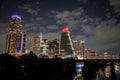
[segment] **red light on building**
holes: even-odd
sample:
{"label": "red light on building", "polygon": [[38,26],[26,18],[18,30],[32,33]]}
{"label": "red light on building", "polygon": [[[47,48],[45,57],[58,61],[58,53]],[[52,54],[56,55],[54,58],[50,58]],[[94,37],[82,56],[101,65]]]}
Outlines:
{"label": "red light on building", "polygon": [[66,27],[62,29],[62,33],[68,32],[69,31],[68,27]]}
{"label": "red light on building", "polygon": [[16,54],[16,58],[19,59],[23,56],[17,55]]}

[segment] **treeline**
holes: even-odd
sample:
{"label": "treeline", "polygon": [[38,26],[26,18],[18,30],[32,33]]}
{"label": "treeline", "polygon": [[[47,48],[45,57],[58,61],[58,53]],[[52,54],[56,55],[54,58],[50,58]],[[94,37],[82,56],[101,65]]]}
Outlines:
{"label": "treeline", "polygon": [[[73,80],[74,77],[77,73],[76,72],[76,61],[73,59],[72,58],[63,60],[59,58],[55,58],[51,59],[47,58],[38,58],[34,53],[30,52],[30,53],[26,55],[18,56],[16,57],[5,54],[1,54],[0,57],[0,80]],[[104,71],[107,65],[107,63],[102,60],[102,62],[93,61],[89,60],[85,60],[84,63],[83,72],[82,70],[82,75],[84,79],[85,80],[90,80],[94,78],[96,78],[97,73],[100,68]],[[111,73],[111,80],[118,80],[115,73],[115,69],[114,62],[112,61],[110,61]],[[103,80],[105,79],[100,79]]]}
{"label": "treeline", "polygon": [[0,80],[72,80],[75,74],[76,74],[75,71],[75,61],[72,59],[64,62],[58,59],[54,60],[55,59],[40,59],[35,55],[31,53],[27,55],[24,55],[18,58],[16,57],[5,54],[1,54],[0,57]]}

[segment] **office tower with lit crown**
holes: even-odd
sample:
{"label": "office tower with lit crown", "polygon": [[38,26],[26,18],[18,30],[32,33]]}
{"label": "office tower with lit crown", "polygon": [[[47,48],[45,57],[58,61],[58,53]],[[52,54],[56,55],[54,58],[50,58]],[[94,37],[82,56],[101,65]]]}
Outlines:
{"label": "office tower with lit crown", "polygon": [[61,49],[65,52],[62,53],[65,55],[71,55],[75,58],[76,57],[76,53],[74,49],[72,41],[70,36],[70,32],[68,28],[69,27],[66,27],[62,29],[61,37],[61,41],[60,48]]}
{"label": "office tower with lit crown", "polygon": [[6,48],[5,52],[10,55],[17,55],[18,53],[22,53],[21,54],[25,52],[25,46],[26,34],[24,30],[22,30],[21,20],[22,22],[21,17],[20,15],[12,15],[10,20],[10,24],[9,33],[7,35],[6,44]]}

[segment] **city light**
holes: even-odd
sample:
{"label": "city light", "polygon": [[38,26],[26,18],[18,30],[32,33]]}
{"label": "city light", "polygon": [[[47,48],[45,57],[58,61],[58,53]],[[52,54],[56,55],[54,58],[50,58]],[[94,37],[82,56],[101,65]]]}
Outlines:
{"label": "city light", "polygon": [[68,27],[66,27],[62,30],[63,34],[64,32],[68,32],[69,31]]}
{"label": "city light", "polygon": [[21,19],[21,16],[16,14],[14,14],[10,17],[12,18],[16,18]]}

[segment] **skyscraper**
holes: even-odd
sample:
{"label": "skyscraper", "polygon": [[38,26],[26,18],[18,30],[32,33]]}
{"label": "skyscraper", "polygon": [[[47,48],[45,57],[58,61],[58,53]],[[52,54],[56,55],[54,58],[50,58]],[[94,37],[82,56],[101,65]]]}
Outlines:
{"label": "skyscraper", "polygon": [[33,38],[32,49],[35,54],[39,57],[41,57],[43,55],[48,55],[49,51],[48,39],[43,39],[42,34],[42,32],[40,35],[36,36]]}
{"label": "skyscraper", "polygon": [[63,51],[62,53],[65,55],[72,55],[72,57],[76,58],[76,53],[74,49],[72,41],[70,36],[70,32],[68,28],[69,27],[66,27],[62,29],[61,38],[61,45],[60,46]]}
{"label": "skyscraper", "polygon": [[34,37],[33,39],[32,48],[33,52],[37,55],[39,55],[41,51],[40,49],[42,42],[42,33],[39,35]]}
{"label": "skyscraper", "polygon": [[60,40],[58,39],[54,39],[50,41],[49,42],[49,49],[51,54],[55,55],[56,54],[60,54]]}
{"label": "skyscraper", "polygon": [[79,54],[79,49],[80,51],[79,46],[79,42],[80,41],[76,40],[71,41],[73,42],[73,46],[77,55]]}
{"label": "skyscraper", "polygon": [[84,59],[85,55],[85,42],[86,41],[82,40],[80,42],[80,53],[83,57]]}
{"label": "skyscraper", "polygon": [[26,34],[24,30],[22,30],[22,26],[21,22],[22,20],[20,15],[12,15],[10,20],[10,24],[9,33],[7,35],[6,44],[6,48],[5,52],[8,54],[12,55],[16,55],[18,53],[24,53],[25,51],[25,46]]}
{"label": "skyscraper", "polygon": [[43,39],[42,43],[41,44],[41,45],[40,49],[41,47],[40,52],[42,55],[48,55],[49,53],[49,48],[48,41],[49,43],[48,39]]}

